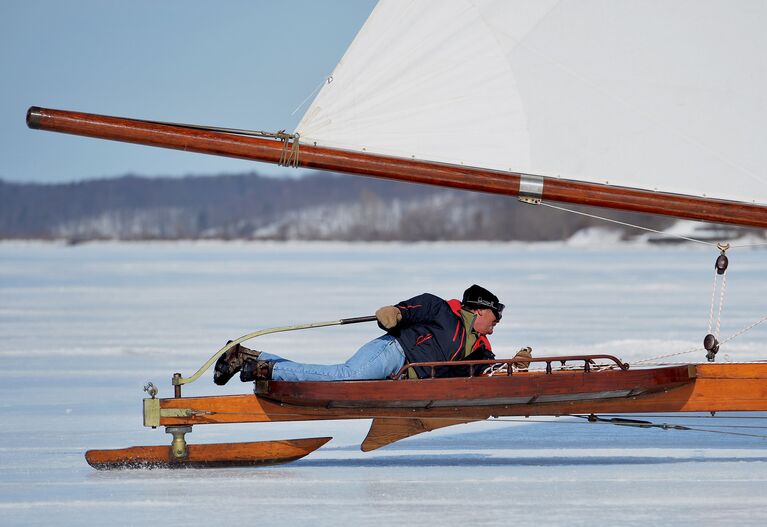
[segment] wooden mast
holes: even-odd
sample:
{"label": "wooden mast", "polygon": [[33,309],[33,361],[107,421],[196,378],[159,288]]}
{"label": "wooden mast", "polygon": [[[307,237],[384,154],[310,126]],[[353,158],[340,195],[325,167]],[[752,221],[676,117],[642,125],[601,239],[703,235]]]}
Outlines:
{"label": "wooden mast", "polygon": [[[84,113],[32,107],[27,112],[27,125],[31,128],[146,145],[279,164],[283,158],[285,143],[281,141],[200,128]],[[543,177],[540,198],[544,200],[662,215],[694,220],[767,228],[767,206],[588,183],[547,177]],[[528,176],[524,174],[391,157],[301,144],[297,166],[308,168],[512,196],[520,195],[520,182]]]}

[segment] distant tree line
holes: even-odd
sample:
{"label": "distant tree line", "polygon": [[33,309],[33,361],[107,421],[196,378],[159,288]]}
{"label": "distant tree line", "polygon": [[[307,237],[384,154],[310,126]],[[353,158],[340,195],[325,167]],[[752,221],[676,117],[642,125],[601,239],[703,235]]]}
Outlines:
{"label": "distant tree line", "polygon": [[[299,178],[274,178],[251,174],[167,178],[130,176],[62,184],[28,184],[0,181],[0,239],[62,239],[74,242],[102,239],[127,240],[172,239],[234,239],[374,241],[379,240],[512,240],[541,241],[566,239],[583,228],[611,225],[595,219],[520,203],[515,198],[366,178],[331,174],[314,174]],[[667,228],[674,221],[666,218],[599,210],[598,214],[654,228]]]}

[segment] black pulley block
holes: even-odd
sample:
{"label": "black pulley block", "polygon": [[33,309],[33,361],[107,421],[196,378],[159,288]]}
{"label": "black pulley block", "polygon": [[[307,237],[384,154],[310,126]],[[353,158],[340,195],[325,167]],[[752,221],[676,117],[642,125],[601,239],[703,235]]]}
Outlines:
{"label": "black pulley block", "polygon": [[728,257],[724,254],[720,254],[716,260],[715,265],[716,270],[718,275],[723,275],[728,267]]}
{"label": "black pulley block", "polygon": [[703,345],[706,350],[710,351],[716,347],[718,351],[718,341],[713,334],[707,334],[704,339]]}
{"label": "black pulley block", "polygon": [[719,350],[719,345],[718,341],[715,336],[711,334],[707,334],[704,339],[704,347],[708,352],[706,356],[709,362],[713,362],[716,354]]}

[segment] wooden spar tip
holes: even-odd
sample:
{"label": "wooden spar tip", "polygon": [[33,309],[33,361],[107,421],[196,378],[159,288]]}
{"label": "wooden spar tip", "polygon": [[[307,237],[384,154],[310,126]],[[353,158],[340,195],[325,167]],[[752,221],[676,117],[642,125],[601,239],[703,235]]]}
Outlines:
{"label": "wooden spar tip", "polygon": [[319,448],[329,441],[331,437],[311,438],[239,443],[201,444],[187,445],[187,457],[177,458],[173,456],[171,446],[136,446],[122,449],[100,450],[88,450],[84,456],[91,467],[100,470],[131,469],[150,469],[163,468],[167,469],[188,468],[216,468],[258,466],[268,466],[291,462],[302,458]]}
{"label": "wooden spar tip", "polygon": [[29,129],[39,129],[40,120],[42,116],[42,109],[36,106],[32,106],[27,110],[26,117],[26,123]]}

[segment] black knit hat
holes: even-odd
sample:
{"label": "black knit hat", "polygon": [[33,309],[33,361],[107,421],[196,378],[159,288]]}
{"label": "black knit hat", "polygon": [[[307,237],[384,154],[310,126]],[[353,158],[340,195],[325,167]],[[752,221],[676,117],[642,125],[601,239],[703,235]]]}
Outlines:
{"label": "black knit hat", "polygon": [[491,309],[495,315],[497,320],[500,321],[505,304],[500,303],[498,298],[488,290],[478,285],[474,284],[464,291],[462,301],[462,305],[471,309]]}

